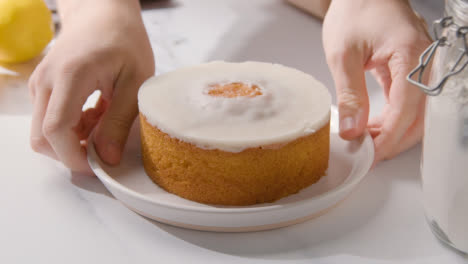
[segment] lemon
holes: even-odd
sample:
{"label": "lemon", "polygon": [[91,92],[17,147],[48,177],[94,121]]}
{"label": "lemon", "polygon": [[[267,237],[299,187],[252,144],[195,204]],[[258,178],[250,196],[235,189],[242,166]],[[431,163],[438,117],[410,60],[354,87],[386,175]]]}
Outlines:
{"label": "lemon", "polygon": [[52,17],[51,13],[43,0],[0,0],[0,62],[12,63],[23,62],[39,55],[53,37],[54,31]]}

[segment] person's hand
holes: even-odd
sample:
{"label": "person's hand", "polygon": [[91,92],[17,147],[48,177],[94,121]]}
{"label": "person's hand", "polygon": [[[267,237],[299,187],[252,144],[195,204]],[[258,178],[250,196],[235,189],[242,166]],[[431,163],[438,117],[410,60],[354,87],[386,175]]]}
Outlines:
{"label": "person's hand", "polygon": [[[137,90],[144,80],[154,74],[154,60],[152,50],[141,18],[139,2],[135,0],[102,0],[98,1],[86,0],[67,0],[58,2],[62,20],[62,29],[52,48],[33,73],[29,81],[30,94],[34,105],[30,140],[32,148],[36,151],[63,162],[67,167],[74,171],[90,172],[86,157],[86,141],[93,130],[97,152],[104,161],[110,164],[118,164],[130,128],[138,112],[137,103]],[[102,95],[95,108],[82,112],[82,107],[88,96],[96,90],[100,90]]]}
{"label": "person's hand", "polygon": [[[414,145],[421,139],[423,128],[423,123],[425,96],[418,88],[411,85],[406,81],[406,76],[417,65],[418,59],[423,50],[430,44],[430,38],[426,30],[425,22],[414,13],[407,0],[333,0],[324,21],[323,30],[323,42],[328,64],[335,82],[339,110],[340,128],[340,136],[345,139],[353,139],[361,135],[367,128],[374,140],[376,153],[375,162],[392,157]],[[380,116],[369,120],[369,102],[365,79],[365,73],[369,69],[383,88],[386,98],[386,103]]]}

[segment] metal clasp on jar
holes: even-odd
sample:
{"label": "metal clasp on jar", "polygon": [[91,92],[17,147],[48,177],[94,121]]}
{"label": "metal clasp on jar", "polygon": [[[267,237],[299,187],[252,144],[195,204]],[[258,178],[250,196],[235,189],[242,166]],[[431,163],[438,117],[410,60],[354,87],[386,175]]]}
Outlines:
{"label": "metal clasp on jar", "polygon": [[[420,55],[418,66],[407,75],[407,80],[418,87],[427,94],[433,96],[439,95],[442,91],[444,85],[449,78],[461,72],[465,68],[468,63],[468,46],[467,41],[468,27],[464,26],[459,26],[455,24],[452,17],[445,17],[435,21],[433,26],[434,30],[435,41]],[[447,36],[442,36],[443,30],[452,26],[456,28],[456,38],[462,38],[464,46],[451,69],[444,75],[441,78],[434,86],[429,86],[423,83],[423,76],[425,71],[433,58],[436,51],[439,47],[450,46]],[[417,74],[417,79],[412,78]]]}

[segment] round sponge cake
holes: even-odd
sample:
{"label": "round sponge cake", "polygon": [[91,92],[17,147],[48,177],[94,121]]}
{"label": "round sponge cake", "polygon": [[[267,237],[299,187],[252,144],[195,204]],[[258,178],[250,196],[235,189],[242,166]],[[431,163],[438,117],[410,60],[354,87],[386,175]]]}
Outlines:
{"label": "round sponge cake", "polygon": [[273,201],[297,192],[319,180],[324,175],[328,166],[329,148],[329,129],[331,98],[327,89],[311,76],[300,71],[276,64],[253,62],[236,63],[213,62],[185,68],[147,80],[140,89],[138,96],[140,116],[142,153],[145,170],[152,180],[167,191],[191,200],[204,203],[224,205],[247,205]]}

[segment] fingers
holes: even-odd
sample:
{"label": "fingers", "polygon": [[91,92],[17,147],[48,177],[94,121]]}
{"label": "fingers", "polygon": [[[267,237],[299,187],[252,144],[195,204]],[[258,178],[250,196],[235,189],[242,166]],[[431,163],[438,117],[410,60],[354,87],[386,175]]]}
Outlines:
{"label": "fingers", "polygon": [[[39,92],[35,92],[32,100],[34,105],[33,107],[32,120],[30,135],[30,143],[33,150],[48,156],[54,159],[58,160],[58,158],[54,151],[52,147],[44,136],[42,128],[43,126],[43,121],[46,114],[47,106],[48,105],[52,89],[45,87]],[[30,89],[36,89],[35,87]]]}
{"label": "fingers", "polygon": [[[405,117],[405,114],[397,111],[391,111],[387,116],[385,120],[380,127],[373,127],[369,128],[370,134],[374,138],[375,150],[375,158],[376,162],[386,159],[392,158],[401,152],[415,145],[420,141],[423,131],[423,119],[424,107],[418,107],[420,108],[413,111],[418,112],[421,114],[414,119]],[[424,102],[420,104],[424,106]]]}
{"label": "fingers", "polygon": [[121,76],[120,80],[117,81],[111,103],[103,115],[101,120],[96,129],[94,136],[94,140],[97,152],[103,161],[112,165],[117,165],[120,161],[122,152],[126,142],[129,132],[134,120],[138,113],[137,96],[138,87],[142,82],[126,76]]}
{"label": "fingers", "polygon": [[75,132],[76,132],[80,140],[86,140],[96,125],[99,121],[102,115],[105,111],[107,107],[107,102],[100,96],[94,108],[90,108],[84,111],[81,116],[79,123],[75,128]]}
{"label": "fingers", "polygon": [[43,135],[47,140],[60,160],[69,168],[74,171],[90,171],[86,156],[86,148],[80,144],[81,140],[76,132],[75,128],[79,122],[82,114],[82,106],[89,95],[94,89],[92,80],[81,75],[69,76],[64,75],[59,79],[56,82],[48,104],[46,113],[43,120],[42,131]]}
{"label": "fingers", "polygon": [[30,93],[34,104],[31,129],[31,146],[35,151],[61,161],[69,168],[74,171],[86,172],[90,171],[87,161],[85,147],[81,145],[81,140],[87,138],[98,117],[105,107],[102,102],[98,108],[84,113],[82,111],[82,107],[89,94],[95,89],[96,85],[85,73],[86,69],[84,70],[65,71],[60,74],[55,74],[56,78],[49,79],[50,73],[36,70],[30,80]]}
{"label": "fingers", "polygon": [[364,56],[362,52],[357,49],[348,49],[344,51],[333,53],[327,52],[327,61],[334,79],[337,97],[339,112],[339,118],[340,136],[345,139],[350,140],[362,135],[366,128],[369,111],[369,104],[367,90],[365,81],[364,60]]}
{"label": "fingers", "polygon": [[[422,135],[424,106],[425,97],[422,91],[408,83],[406,80],[406,76],[417,63],[416,56],[404,56],[394,55],[389,62],[389,66],[392,77],[392,82],[389,95],[388,102],[382,115],[380,130],[376,135],[374,140],[376,151],[376,161],[378,161],[392,157],[398,153],[412,146],[418,142]],[[416,58],[412,60],[408,60],[408,58]]]}

